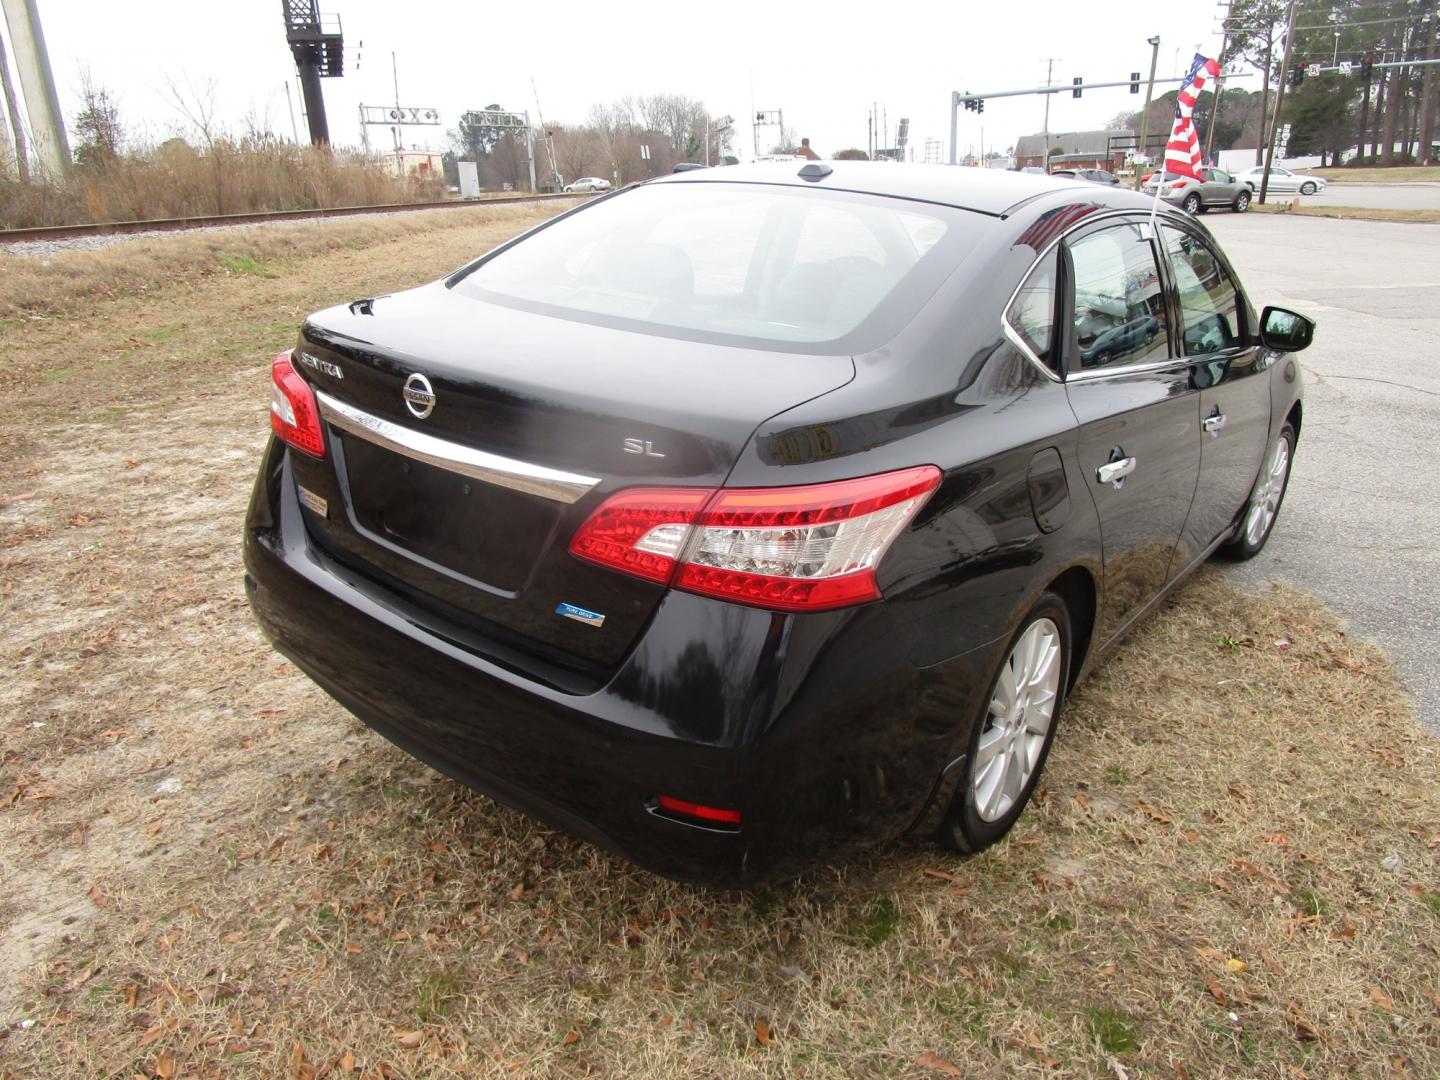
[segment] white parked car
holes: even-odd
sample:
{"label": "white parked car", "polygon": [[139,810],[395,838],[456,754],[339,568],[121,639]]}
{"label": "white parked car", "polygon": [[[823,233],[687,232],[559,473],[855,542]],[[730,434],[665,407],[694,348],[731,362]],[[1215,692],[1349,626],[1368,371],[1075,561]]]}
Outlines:
{"label": "white parked car", "polygon": [[598,177],[580,178],[565,186],[563,190],[567,193],[598,192],[609,191],[612,185],[609,181]]}
{"label": "white parked car", "polygon": [[[1267,192],[1297,192],[1303,195],[1311,195],[1325,191],[1327,184],[1326,179],[1306,174],[1293,172],[1279,167],[1272,167]],[[1259,191],[1264,171],[1263,167],[1258,166],[1239,174],[1237,178],[1248,184],[1255,191]]]}

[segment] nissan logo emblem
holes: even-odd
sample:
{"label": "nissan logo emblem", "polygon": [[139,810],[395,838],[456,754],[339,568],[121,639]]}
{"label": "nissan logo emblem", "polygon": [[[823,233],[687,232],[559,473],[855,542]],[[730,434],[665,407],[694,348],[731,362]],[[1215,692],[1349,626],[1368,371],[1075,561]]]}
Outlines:
{"label": "nissan logo emblem", "polygon": [[429,416],[434,409],[436,398],[428,378],[417,371],[409,375],[404,384],[402,394],[407,408],[416,418],[423,419]]}

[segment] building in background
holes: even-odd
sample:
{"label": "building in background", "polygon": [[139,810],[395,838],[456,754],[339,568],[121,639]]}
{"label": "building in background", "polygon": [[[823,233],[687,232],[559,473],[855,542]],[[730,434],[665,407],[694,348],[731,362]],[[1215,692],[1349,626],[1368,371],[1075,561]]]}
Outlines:
{"label": "building in background", "polygon": [[444,172],[441,152],[413,149],[392,151],[379,158],[384,167],[393,175],[399,176],[442,177]]}
{"label": "building in background", "polygon": [[1093,168],[1116,172],[1123,168],[1125,163],[1125,151],[1111,149],[1111,138],[1122,137],[1133,139],[1135,133],[1127,129],[1054,133],[1047,135],[1040,133],[1021,136],[1015,148],[1014,167],[1071,168]]}

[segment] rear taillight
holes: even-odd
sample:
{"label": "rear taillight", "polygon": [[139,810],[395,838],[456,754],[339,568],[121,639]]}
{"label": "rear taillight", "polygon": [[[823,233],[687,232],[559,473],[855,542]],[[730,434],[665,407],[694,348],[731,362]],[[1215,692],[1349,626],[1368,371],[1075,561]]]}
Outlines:
{"label": "rear taillight", "polygon": [[734,489],[644,488],[623,491],[606,500],[577,531],[569,547],[573,554],[604,566],[688,591],[766,608],[795,611],[822,610],[880,598],[874,570],[891,544],[938,485],[941,472],[931,465],[886,474],[802,487]]}
{"label": "rear taillight", "polygon": [[276,356],[272,363],[272,378],[271,425],[276,436],[289,445],[317,458],[324,458],[324,438],[314,394],[309,385],[300,377],[291,364],[291,353],[287,351]]}

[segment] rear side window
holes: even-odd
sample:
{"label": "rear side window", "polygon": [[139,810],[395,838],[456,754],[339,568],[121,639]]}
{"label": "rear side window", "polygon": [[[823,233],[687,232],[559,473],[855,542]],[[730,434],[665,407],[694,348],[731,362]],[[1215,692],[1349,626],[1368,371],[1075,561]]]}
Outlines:
{"label": "rear side window", "polygon": [[775,185],[698,182],[648,185],[595,204],[462,271],[450,284],[463,295],[593,322],[689,337],[754,341],[768,345],[865,344],[849,338],[875,320],[897,330],[967,252],[974,238],[960,212],[919,202]]}
{"label": "rear side window", "polygon": [[1168,358],[1167,322],[1164,293],[1152,244],[1133,223],[1104,228],[1068,244],[1074,283],[1073,329],[1080,370],[1137,364]]}
{"label": "rear side window", "polygon": [[1052,252],[1032,269],[1006,312],[1006,319],[1013,330],[1037,357],[1048,366],[1054,367],[1056,295],[1058,264],[1058,252]]}
{"label": "rear side window", "polygon": [[1183,337],[1186,355],[1200,355],[1238,346],[1242,340],[1237,289],[1217,257],[1203,241],[1188,232],[1163,226],[1161,230],[1180,301]]}

